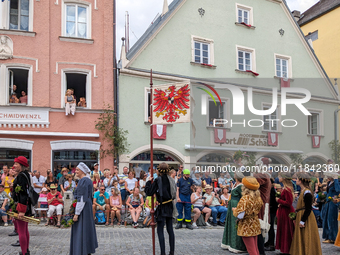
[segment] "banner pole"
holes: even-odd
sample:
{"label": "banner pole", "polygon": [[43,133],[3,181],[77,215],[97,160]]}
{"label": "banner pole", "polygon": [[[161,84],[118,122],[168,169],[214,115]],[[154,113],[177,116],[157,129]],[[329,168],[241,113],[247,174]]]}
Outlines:
{"label": "banner pole", "polygon": [[[150,153],[150,165],[151,171],[150,176],[153,177],[153,89],[152,72],[152,68],[150,71],[150,94],[151,98],[150,109]],[[155,225],[154,212],[155,214],[154,205],[154,196],[152,196],[151,201],[151,216],[152,220],[151,224],[152,230],[152,239],[153,255],[155,255]],[[153,179],[152,182],[154,181]]]}

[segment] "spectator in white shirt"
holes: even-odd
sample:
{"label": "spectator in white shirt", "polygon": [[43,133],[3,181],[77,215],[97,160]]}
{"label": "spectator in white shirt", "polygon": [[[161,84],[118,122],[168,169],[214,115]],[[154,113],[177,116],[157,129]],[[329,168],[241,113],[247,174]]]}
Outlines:
{"label": "spectator in white shirt", "polygon": [[33,173],[34,177],[33,175],[33,184],[35,192],[40,193],[43,187],[46,180],[46,178],[44,176],[40,175],[40,172],[36,170],[34,170]]}
{"label": "spectator in white shirt", "polygon": [[128,194],[133,194],[133,190],[136,186],[137,188],[138,183],[137,179],[135,177],[135,172],[131,170],[130,170],[128,174],[128,178],[125,179],[125,188]]}

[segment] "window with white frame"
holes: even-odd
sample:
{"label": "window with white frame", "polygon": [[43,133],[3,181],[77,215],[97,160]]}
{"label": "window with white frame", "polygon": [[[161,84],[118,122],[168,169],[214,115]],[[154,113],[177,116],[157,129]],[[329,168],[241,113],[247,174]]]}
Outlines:
{"label": "window with white frame", "polygon": [[[76,100],[76,105],[79,107],[87,107],[87,102],[86,100],[88,99],[87,94],[87,78],[88,74],[80,73],[75,73],[69,72],[71,73],[65,73],[66,85],[66,90],[68,90],[69,89],[71,90],[75,100]],[[66,93],[66,91],[65,90],[65,95]]]}
{"label": "window with white frame", "polygon": [[9,29],[18,30],[29,31],[30,19],[30,5],[29,0],[10,0],[9,3],[10,4],[9,9]]}
{"label": "window with white frame", "polygon": [[242,50],[238,50],[238,69],[242,71],[252,70],[252,52]]}
{"label": "window with white frame", "polygon": [[210,39],[203,38],[195,36],[192,36],[192,62],[205,65],[214,65],[214,41]]}
{"label": "window with white frame", "polygon": [[243,5],[236,3],[236,22],[239,23],[244,23],[248,25],[254,25],[253,18],[253,9],[252,7]]}
{"label": "window with white frame", "polygon": [[245,9],[239,8],[238,9],[238,23],[242,23],[242,22],[246,24],[251,24],[249,22],[250,11]]}
{"label": "window with white frame", "polygon": [[312,114],[308,116],[308,134],[312,135],[316,135],[320,134],[320,113],[310,113]]}
{"label": "window with white frame", "polygon": [[195,47],[195,63],[197,63],[210,64],[209,53],[209,44],[195,41],[194,43]]}
{"label": "window with white frame", "polygon": [[[213,123],[214,119],[227,119],[226,108],[226,102],[224,101],[222,101],[222,106],[221,103],[217,101],[215,102],[211,100],[209,100],[209,126],[213,126]],[[226,124],[216,124],[216,126],[222,127],[226,127]]]}
{"label": "window with white frame", "polygon": [[288,59],[284,59],[282,58],[276,57],[276,76],[279,77],[284,78],[288,78],[288,71],[289,66],[288,65],[289,60]]}
{"label": "window with white frame", "polygon": [[[263,118],[264,123],[263,128],[264,131],[278,131],[278,124],[277,126],[278,120],[278,107],[274,112],[269,115],[264,115]],[[270,106],[263,106],[263,110],[268,110],[272,107]]]}
{"label": "window with white frame", "polygon": [[21,104],[26,105],[28,101],[28,96],[27,96],[29,81],[29,71],[28,69],[20,68],[12,67],[14,68],[8,68],[8,82],[9,82],[8,86],[9,90],[8,97],[8,103],[11,104]]}
{"label": "window with white frame", "polygon": [[85,38],[83,39],[90,38],[90,16],[89,11],[90,11],[88,6],[80,4],[67,3],[65,4],[64,27],[64,35],[68,37]]}

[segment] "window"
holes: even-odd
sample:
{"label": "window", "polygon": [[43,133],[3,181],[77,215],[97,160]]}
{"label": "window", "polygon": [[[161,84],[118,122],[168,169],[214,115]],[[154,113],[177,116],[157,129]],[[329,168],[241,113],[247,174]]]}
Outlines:
{"label": "window", "polygon": [[209,57],[209,44],[198,42],[195,41],[195,63],[197,63],[210,64]]}
{"label": "window", "polygon": [[245,23],[245,24],[253,26],[254,25],[253,18],[253,9],[252,7],[243,5],[236,3],[236,23]]}
{"label": "window", "polygon": [[54,150],[53,153],[53,164],[54,168],[53,171],[59,170],[65,165],[70,169],[72,169],[76,167],[80,162],[84,162],[90,169],[92,169],[94,164],[99,162],[98,161],[98,151],[86,150]]}
{"label": "window", "polygon": [[276,75],[277,77],[288,78],[288,60],[286,59],[276,58]]}
{"label": "window", "polygon": [[8,103],[13,104],[27,104],[28,99],[27,92],[28,94],[29,70],[25,69],[15,68],[8,68],[8,77],[9,85],[8,83],[9,92]]}
{"label": "window", "polygon": [[240,23],[244,22],[246,24],[250,24],[249,21],[249,11],[244,9],[238,8],[238,23]]}
{"label": "window", "polygon": [[150,107],[151,101],[151,95],[150,90],[149,88],[145,88],[145,96],[144,101],[145,107],[144,122],[148,122],[150,117],[151,117]]}
{"label": "window", "polygon": [[214,65],[214,41],[210,39],[203,38],[195,36],[192,36],[192,58],[191,62],[195,64],[207,65],[212,66]]}
{"label": "window", "polygon": [[307,42],[310,38],[313,42],[314,41],[318,39],[318,30],[315,31],[311,33],[312,32],[308,33],[308,35],[306,36]]}
{"label": "window", "polygon": [[242,71],[252,70],[252,53],[250,52],[239,50],[238,53],[238,69]]}
{"label": "window", "polygon": [[65,17],[65,24],[64,35],[68,37],[89,38],[90,38],[90,29],[89,14],[89,10],[88,6],[75,4],[66,4],[65,9],[66,14]]}
{"label": "window", "polygon": [[292,78],[292,60],[290,56],[283,55],[274,53],[275,69],[275,75],[276,77],[285,78]]}
{"label": "window", "polygon": [[[278,131],[278,129],[277,120],[279,119],[278,116],[278,109],[276,109],[272,114],[268,115],[264,115],[263,118],[264,123],[263,130],[266,131]],[[272,107],[270,106],[263,106],[263,110],[268,110]]]}
{"label": "window", "polygon": [[29,5],[29,0],[12,0],[10,1],[9,16],[9,29],[11,29],[29,31],[29,14],[30,10]]}
{"label": "window", "polygon": [[[71,89],[72,92],[73,90],[73,95],[76,101],[76,105],[79,107],[88,107],[86,106],[87,100],[87,74],[77,73],[66,73],[66,90]],[[82,104],[85,98],[85,105],[83,104],[82,106]]]}
{"label": "window", "polygon": [[14,159],[18,157],[19,156],[24,156],[27,158],[29,166],[30,164],[31,166],[31,159],[30,161],[31,155],[31,151],[27,150],[22,150],[10,148],[1,148],[0,151],[0,168],[2,169],[4,165],[7,165],[9,169],[10,168],[14,165]]}
{"label": "window", "polygon": [[310,113],[313,115],[308,116],[308,134],[312,135],[316,135],[320,134],[319,122],[320,122],[319,118],[320,114],[318,113]]}
{"label": "window", "polygon": [[[214,119],[226,119],[226,115],[225,106],[226,106],[225,102],[222,101],[222,105],[221,106],[220,102],[216,101],[216,105],[214,101],[209,100],[209,126],[213,126],[213,123]],[[215,126],[226,127],[226,123],[225,125],[221,124],[217,125]]]}

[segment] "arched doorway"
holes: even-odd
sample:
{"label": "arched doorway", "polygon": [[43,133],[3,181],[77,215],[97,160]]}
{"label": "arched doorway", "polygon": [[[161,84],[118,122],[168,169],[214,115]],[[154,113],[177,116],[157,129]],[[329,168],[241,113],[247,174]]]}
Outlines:
{"label": "arched doorway", "polygon": [[314,165],[316,167],[318,165],[322,165],[328,163],[325,160],[317,156],[310,156],[303,160],[302,165],[304,165],[308,164],[310,166]]}
{"label": "arched doorway", "polygon": [[[161,150],[154,150],[153,153],[153,163],[154,167],[156,167],[160,164],[164,162],[168,164],[171,167],[175,167],[173,168],[177,169],[179,164],[183,164],[182,163],[178,158],[171,154],[167,152],[165,152]],[[147,173],[148,173],[148,169],[150,166],[150,151],[146,151],[141,153],[137,155],[132,159],[130,160],[129,165],[129,169],[134,169],[135,171],[138,167],[140,169],[138,170],[143,170]]]}

